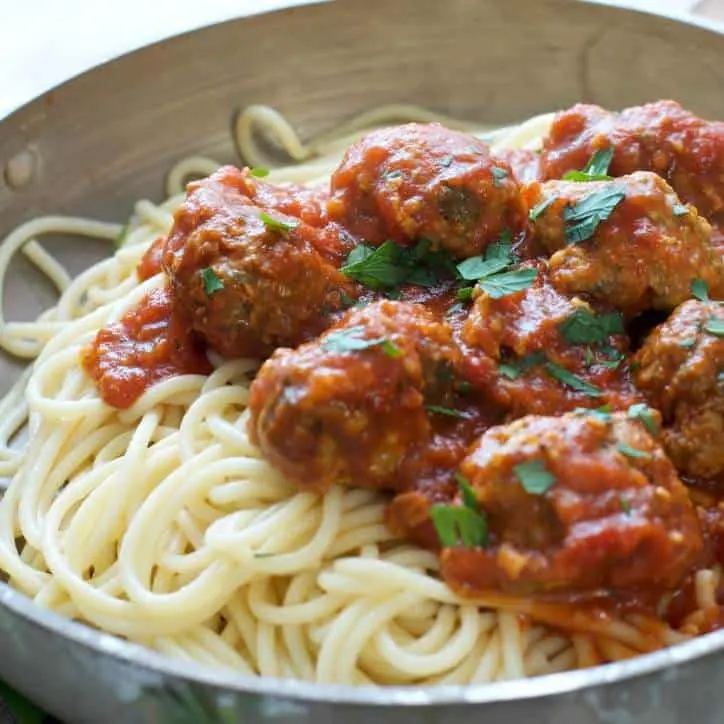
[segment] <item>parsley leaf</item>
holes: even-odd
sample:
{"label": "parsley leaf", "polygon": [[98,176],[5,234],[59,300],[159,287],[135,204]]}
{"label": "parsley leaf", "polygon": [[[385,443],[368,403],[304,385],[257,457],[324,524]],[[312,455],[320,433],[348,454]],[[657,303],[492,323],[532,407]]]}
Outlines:
{"label": "parsley leaf", "polygon": [[616,445],[617,451],[627,457],[634,459],[650,459],[651,455],[649,452],[637,449],[630,446],[624,443],[620,443]]}
{"label": "parsley leaf", "polygon": [[548,361],[545,365],[546,370],[551,376],[572,389],[586,394],[592,397],[598,397],[602,396],[602,392],[596,387],[574,374],[552,362]]}
{"label": "parsley leaf", "polygon": [[510,379],[515,379],[525,372],[533,367],[543,363],[547,360],[543,352],[539,351],[530,354],[522,358],[516,362],[506,363],[502,363],[498,365],[498,372],[506,377]]}
{"label": "parsley leaf", "polygon": [[537,270],[530,268],[525,268],[493,275],[479,280],[478,284],[482,290],[488,294],[492,299],[498,299],[519,291],[529,288],[534,282],[537,277]]}
{"label": "parsley leaf", "polygon": [[611,146],[605,149],[600,149],[596,150],[582,171],[570,171],[563,176],[563,180],[568,180],[581,182],[612,180],[611,176],[607,175],[609,166],[614,154],[614,148]]}
{"label": "parsley leaf", "polygon": [[275,218],[265,211],[260,212],[260,218],[268,230],[285,234],[294,229],[301,223],[298,220],[292,219],[287,220]]}
{"label": "parsley leaf", "polygon": [[675,204],[672,209],[674,216],[683,216],[688,215],[689,211],[688,207],[683,204]]}
{"label": "parsley leaf", "polygon": [[509,175],[505,169],[495,166],[492,167],[493,182],[495,187],[499,189],[502,185],[502,181]]}
{"label": "parsley leaf", "polygon": [[627,412],[627,416],[632,419],[636,419],[640,420],[649,432],[653,435],[658,435],[658,428],[655,417],[651,408],[644,403],[637,403],[630,406]]}
{"label": "parsley leaf", "polygon": [[681,341],[678,346],[684,349],[692,349],[696,344],[696,340],[695,338],[692,338]]}
{"label": "parsley leaf", "polygon": [[591,238],[596,231],[600,223],[608,219],[615,208],[626,196],[625,189],[615,184],[611,184],[603,189],[592,191],[573,205],[564,207],[563,218],[565,222],[565,233],[567,242],[573,244],[582,242]]}
{"label": "parsley leaf", "polygon": [[533,221],[537,220],[558,198],[554,195],[540,202],[534,207],[529,211],[529,219]]}
{"label": "parsley leaf", "polygon": [[444,406],[438,405],[430,404],[425,406],[428,411],[432,413],[455,418],[462,419],[467,419],[467,416],[462,412],[456,409]]}
{"label": "parsley leaf", "polygon": [[249,171],[250,175],[257,178],[263,178],[269,175],[269,170],[265,168],[257,167],[252,167]]}
{"label": "parsley leaf", "polygon": [[363,326],[359,325],[347,328],[329,332],[322,342],[323,349],[330,352],[339,353],[364,350],[379,346],[387,356],[394,358],[402,356],[403,352],[391,341],[383,337],[366,338],[364,334],[365,330]]}
{"label": "parsley leaf", "polygon": [[577,308],[559,327],[566,341],[571,344],[602,344],[612,335],[620,334],[624,331],[622,315],[617,312],[597,314],[585,308]]}
{"label": "parsley leaf", "polygon": [[704,325],[704,330],[715,336],[720,337],[724,337],[724,319],[721,319],[711,316]]}
{"label": "parsley leaf", "polygon": [[455,546],[459,543],[467,547],[485,547],[488,542],[488,528],[486,515],[480,509],[473,490],[464,476],[457,474],[455,478],[459,486],[463,505],[432,505],[430,515],[440,542],[443,548],[449,548]]}
{"label": "parsley leaf", "polygon": [[211,267],[203,268],[200,273],[205,293],[209,296],[213,295],[216,292],[224,288],[224,284],[221,279]]}
{"label": "parsley leaf", "polygon": [[700,279],[696,279],[691,282],[690,290],[693,296],[700,301],[705,302],[710,301],[708,286],[704,280]]}
{"label": "parsley leaf", "polygon": [[467,280],[477,280],[500,272],[506,269],[511,263],[510,259],[501,257],[485,258],[482,255],[469,258],[457,265],[458,272],[462,279]]}
{"label": "parsley leaf", "polygon": [[629,516],[631,513],[631,506],[629,501],[621,494],[619,497],[619,503],[622,511],[625,515]]}
{"label": "parsley leaf", "polygon": [[513,467],[513,472],[520,482],[523,488],[529,493],[535,495],[541,495],[547,491],[556,481],[555,476],[547,469],[544,461],[537,459],[518,464]]}
{"label": "parsley leaf", "polygon": [[431,251],[431,241],[422,240],[413,247],[404,249],[390,240],[377,247],[361,244],[354,248],[347,257],[341,271],[348,276],[365,285],[375,289],[394,289],[406,283],[427,287],[432,286],[442,279],[456,276],[455,262],[446,251]]}
{"label": "parsley leaf", "polygon": [[612,420],[611,409],[610,405],[604,405],[598,408],[589,408],[579,407],[575,408],[574,413],[580,415],[586,415],[602,422],[607,423]]}

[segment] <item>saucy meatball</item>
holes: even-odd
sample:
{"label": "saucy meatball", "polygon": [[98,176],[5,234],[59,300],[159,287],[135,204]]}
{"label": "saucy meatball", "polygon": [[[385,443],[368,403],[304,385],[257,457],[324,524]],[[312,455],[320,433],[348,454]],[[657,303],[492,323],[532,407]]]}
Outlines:
{"label": "saucy meatball", "polygon": [[461,333],[465,353],[463,364],[467,378],[514,417],[530,414],[553,415],[580,407],[596,407],[607,404],[616,409],[625,408],[640,398],[631,381],[626,359],[627,345],[621,315],[614,312],[598,312],[582,299],[565,297],[552,286],[545,272],[545,264],[539,264],[536,280],[531,287],[496,299],[482,293],[477,298]]}
{"label": "saucy meatball", "polygon": [[561,178],[566,171],[582,169],[597,150],[613,148],[613,155],[608,172],[614,176],[622,176],[638,170],[651,171],[666,179],[684,201],[693,204],[705,217],[717,222],[724,211],[724,123],[700,119],[670,99],[656,102],[626,109],[619,114],[609,112],[597,106],[579,104],[557,115],[544,142],[541,164],[543,179]]}
{"label": "saucy meatball", "polygon": [[164,269],[170,277],[178,311],[214,350],[229,357],[263,357],[281,345],[296,345],[317,335],[335,321],[335,314],[347,308],[359,294],[358,287],[333,265],[333,255],[324,255],[318,229],[278,211],[268,211],[254,205],[238,189],[238,174],[232,169],[223,169],[207,179],[190,184],[187,198],[177,212],[163,255]]}
{"label": "saucy meatball", "polygon": [[455,591],[463,595],[475,595],[491,589],[518,594],[557,592],[599,593],[603,591],[667,590],[679,584],[703,548],[696,512],[671,462],[641,422],[619,413],[606,418],[574,413],[555,418],[530,416],[486,432],[461,465],[460,472],[469,483],[475,504],[487,519],[487,539],[477,546],[453,545],[442,550],[442,574]]}
{"label": "saucy meatball", "polygon": [[270,462],[300,487],[324,492],[334,483],[398,489],[402,484],[399,472],[404,456],[417,445],[425,446],[431,440],[435,405],[453,404],[456,381],[449,371],[459,364],[459,353],[448,327],[438,321],[422,306],[384,300],[350,311],[336,327],[296,350],[280,349],[263,365],[252,385],[250,400],[250,435]]}
{"label": "saucy meatball", "polygon": [[650,403],[662,412],[667,427],[663,435],[663,442],[670,457],[682,475],[697,479],[716,480],[724,486],[724,336],[724,308],[716,303],[691,300],[679,306],[668,319],[650,334],[636,356],[635,382],[648,397]]}
{"label": "saucy meatball", "polygon": [[524,227],[525,221],[519,186],[506,162],[492,157],[486,144],[472,136],[447,129],[438,124],[410,124],[374,131],[350,147],[331,179],[332,195],[328,205],[330,218],[338,222],[359,238],[376,246],[389,239],[406,246],[424,238],[432,242],[433,249],[441,248],[460,258],[478,255],[506,229],[515,234]]}
{"label": "saucy meatball", "polygon": [[689,297],[693,279],[702,278],[715,293],[724,293],[724,263],[711,244],[711,228],[692,206],[684,206],[663,179],[649,172],[639,172],[612,181],[580,182],[552,181],[531,184],[525,191],[531,213],[535,241],[551,255],[549,262],[551,279],[555,287],[567,295],[580,294],[598,302],[610,305],[631,316],[647,309],[669,310]]}

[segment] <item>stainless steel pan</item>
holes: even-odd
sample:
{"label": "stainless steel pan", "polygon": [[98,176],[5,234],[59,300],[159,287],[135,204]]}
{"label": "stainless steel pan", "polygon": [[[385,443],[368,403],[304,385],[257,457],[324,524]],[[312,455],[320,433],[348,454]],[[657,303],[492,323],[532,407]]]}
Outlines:
{"label": "stainless steel pan", "polygon": [[[614,107],[671,96],[702,114],[724,119],[724,39],[717,30],[619,9],[557,0],[341,0],[223,24],[171,39],[101,66],[32,102],[0,123],[0,234],[34,214],[57,212],[88,214],[110,220],[123,220],[139,197],[161,198],[164,172],[175,160],[194,152],[234,162],[230,130],[235,111],[251,103],[272,103],[308,136],[356,113],[382,103],[411,102],[490,123],[507,122],[583,100]],[[0,676],[64,720],[84,722],[203,722],[356,723],[380,720],[390,724],[532,723],[539,724],[628,724],[721,723],[720,694],[724,694],[724,631],[672,649],[601,668],[524,681],[480,687],[357,689],[248,678],[176,663],[33,606],[29,600],[0,583]],[[48,302],[47,291],[21,266],[8,292],[10,312],[26,319]],[[71,244],[65,259],[77,270],[97,258],[98,248],[78,242]],[[8,359],[0,361],[0,386],[6,390],[20,366]]]}

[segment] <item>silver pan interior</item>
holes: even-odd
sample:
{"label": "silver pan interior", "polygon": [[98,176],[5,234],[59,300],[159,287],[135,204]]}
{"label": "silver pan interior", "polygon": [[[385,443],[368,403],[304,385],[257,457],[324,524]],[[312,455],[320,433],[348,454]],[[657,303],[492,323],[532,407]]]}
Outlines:
{"label": "silver pan interior", "polygon": [[[192,153],[234,162],[230,128],[235,111],[251,103],[269,103],[284,112],[306,137],[375,105],[406,101],[486,123],[504,123],[583,100],[614,107],[671,96],[703,115],[724,119],[724,39],[717,30],[614,8],[559,0],[339,0],[218,25],[160,43],[95,69],[18,110],[0,124],[0,164],[7,172],[0,180],[0,235],[32,215],[51,212],[85,214],[108,220],[124,220],[137,198],[161,198],[164,172],[175,160]],[[485,687],[356,689],[246,678],[176,663],[36,608],[29,600],[0,583],[0,676],[63,719],[82,722],[345,722],[349,724],[380,719],[391,724],[462,724],[469,722],[665,724],[686,721],[721,722],[715,691],[724,684],[724,631],[669,650],[601,668]],[[47,289],[21,264],[5,294],[13,318],[29,318],[50,301]],[[91,243],[70,240],[63,259],[76,271],[98,258],[100,250]],[[32,177],[21,187],[9,185],[6,164],[21,152],[32,157]],[[0,360],[0,390],[6,390],[21,366],[8,358]]]}

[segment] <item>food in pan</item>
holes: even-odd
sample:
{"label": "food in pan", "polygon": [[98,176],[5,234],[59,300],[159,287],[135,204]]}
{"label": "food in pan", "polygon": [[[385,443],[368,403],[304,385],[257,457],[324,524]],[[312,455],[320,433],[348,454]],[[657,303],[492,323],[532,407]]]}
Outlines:
{"label": "food in pan", "polygon": [[[33,323],[3,322],[0,343],[9,352],[34,362],[2,404],[2,471],[13,479],[0,504],[0,567],[10,583],[42,606],[173,656],[249,674],[349,684],[471,683],[535,675],[614,661],[677,643],[720,627],[724,470],[724,286],[724,263],[717,243],[724,210],[724,124],[700,119],[669,100],[613,113],[587,104],[502,129],[476,129],[404,109],[419,121],[395,125],[400,108],[384,109],[305,148],[283,117],[268,108],[248,108],[238,123],[243,169],[192,158],[171,170],[167,202],[139,202],[128,226],[64,218],[34,219],[10,235],[3,248],[2,271],[21,248],[60,288],[59,302]],[[118,240],[114,255],[72,279],[34,239],[58,231]],[[268,170],[256,142],[259,131],[299,163]]]}

